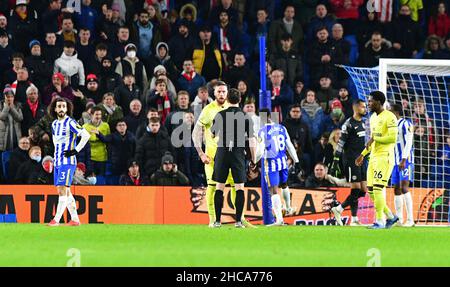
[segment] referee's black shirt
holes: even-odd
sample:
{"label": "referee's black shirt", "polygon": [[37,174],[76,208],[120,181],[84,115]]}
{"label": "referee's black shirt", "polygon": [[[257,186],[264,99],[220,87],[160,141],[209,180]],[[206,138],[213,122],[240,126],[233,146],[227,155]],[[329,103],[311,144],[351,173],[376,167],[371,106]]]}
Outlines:
{"label": "referee's black shirt", "polygon": [[247,115],[238,107],[231,107],[219,112],[214,119],[213,124],[211,130],[214,136],[219,138],[218,143],[218,149],[225,149],[229,151],[233,151],[233,149],[240,148],[245,148],[247,139],[254,137],[253,124],[251,118]]}

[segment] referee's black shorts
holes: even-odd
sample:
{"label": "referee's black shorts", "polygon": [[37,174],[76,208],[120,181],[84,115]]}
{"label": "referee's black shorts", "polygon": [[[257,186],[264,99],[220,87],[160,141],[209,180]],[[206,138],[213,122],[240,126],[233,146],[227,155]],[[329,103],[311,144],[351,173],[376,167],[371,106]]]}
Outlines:
{"label": "referee's black shorts", "polygon": [[367,166],[365,161],[364,161],[362,166],[356,166],[355,161],[357,157],[352,157],[344,159],[344,173],[348,182],[351,183],[358,182],[367,181]]}
{"label": "referee's black shorts", "polygon": [[245,148],[233,148],[231,151],[227,148],[218,148],[214,160],[214,169],[212,179],[219,183],[225,183],[228,177],[229,170],[231,169],[232,174],[234,183],[245,183],[246,181],[245,154]]}

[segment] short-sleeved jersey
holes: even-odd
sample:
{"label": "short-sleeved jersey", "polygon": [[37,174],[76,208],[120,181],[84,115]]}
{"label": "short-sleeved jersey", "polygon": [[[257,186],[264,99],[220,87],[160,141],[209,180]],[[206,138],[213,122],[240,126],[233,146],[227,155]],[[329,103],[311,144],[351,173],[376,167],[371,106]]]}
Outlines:
{"label": "short-sleeved jersey", "polygon": [[283,170],[288,168],[286,151],[287,145],[287,141],[290,140],[286,128],[282,125],[273,123],[269,123],[264,126],[259,130],[258,135],[258,140],[264,143],[265,148],[263,156],[263,165],[267,168],[266,172],[274,172]]}
{"label": "short-sleeved jersey", "polygon": [[204,135],[206,144],[205,145],[205,152],[210,158],[214,158],[217,148],[217,139],[214,139],[211,130],[215,116],[217,115],[217,113],[229,107],[227,103],[221,106],[216,102],[218,101],[214,101],[204,107],[199,117],[198,122],[204,129]]}
{"label": "short-sleeved jersey", "polygon": [[[413,163],[414,161],[413,136],[413,125],[411,121],[407,119],[401,118],[398,121],[398,131],[397,142],[395,148],[395,163],[398,164],[402,161],[403,158],[406,158],[409,163]],[[406,150],[407,146],[410,151]]]}
{"label": "short-sleeved jersey", "polygon": [[[385,110],[379,114],[373,113],[370,118],[370,123],[371,137],[380,136],[387,136],[389,128],[393,128],[397,129],[397,119],[395,115],[391,112],[387,110]],[[374,141],[371,147],[371,156],[382,155],[387,155],[394,156],[395,142],[393,143],[385,144]]]}
{"label": "short-sleeved jersey", "polygon": [[53,141],[55,149],[54,156],[54,163],[56,167],[64,165],[76,165],[76,156],[64,157],[64,151],[75,149],[76,139],[78,135],[80,135],[83,129],[75,120],[67,116],[61,120],[54,120],[52,124],[52,131]]}
{"label": "short-sleeved jersey", "polygon": [[341,136],[338,143],[336,151],[336,156],[339,156],[343,153],[346,158],[357,158],[365,146],[366,131],[366,127],[364,123],[364,118],[360,121],[356,120],[352,117],[351,117],[345,121],[341,129]]}

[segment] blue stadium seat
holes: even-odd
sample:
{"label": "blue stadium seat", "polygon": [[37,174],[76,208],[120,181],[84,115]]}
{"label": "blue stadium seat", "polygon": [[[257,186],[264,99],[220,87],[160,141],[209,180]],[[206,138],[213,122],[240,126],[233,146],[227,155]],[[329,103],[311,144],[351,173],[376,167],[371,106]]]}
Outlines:
{"label": "blue stadium seat", "polygon": [[97,180],[96,185],[106,185],[106,180],[105,176],[96,176]]}
{"label": "blue stadium seat", "polygon": [[351,44],[351,48],[349,58],[349,63],[350,65],[354,65],[358,62],[357,61],[359,54],[358,47],[358,43],[355,35],[348,35],[343,38],[346,40]]}
{"label": "blue stadium seat", "polygon": [[1,158],[3,174],[4,178],[8,178],[9,158],[10,160],[11,152],[9,151],[5,151],[1,154]]}

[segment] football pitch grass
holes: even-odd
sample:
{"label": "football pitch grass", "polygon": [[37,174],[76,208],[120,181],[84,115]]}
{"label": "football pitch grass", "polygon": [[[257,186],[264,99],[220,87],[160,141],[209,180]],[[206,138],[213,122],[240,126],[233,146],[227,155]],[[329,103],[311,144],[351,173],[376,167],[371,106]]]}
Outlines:
{"label": "football pitch grass", "polygon": [[425,227],[405,228],[395,227],[389,230],[368,230],[363,227],[310,226],[260,227],[256,229],[237,229],[230,225],[225,225],[219,229],[211,229],[203,225],[85,225],[78,227],[62,227],[51,228],[41,224],[0,224],[0,266],[48,266],[65,267],[70,260],[78,256],[81,267],[102,266],[171,266],[194,267],[202,266],[253,267],[286,266],[349,266],[364,267],[375,259],[382,267],[395,266],[450,266],[450,227],[436,228]]}

